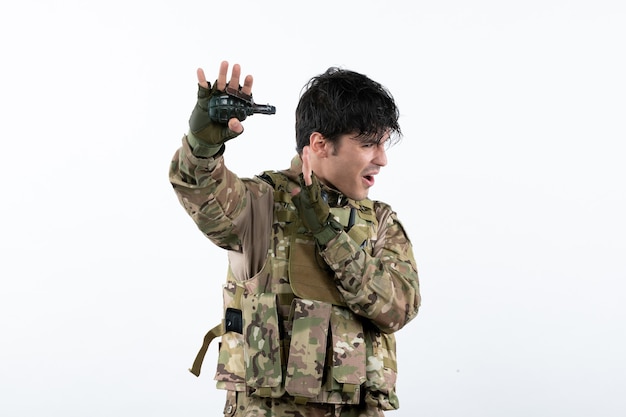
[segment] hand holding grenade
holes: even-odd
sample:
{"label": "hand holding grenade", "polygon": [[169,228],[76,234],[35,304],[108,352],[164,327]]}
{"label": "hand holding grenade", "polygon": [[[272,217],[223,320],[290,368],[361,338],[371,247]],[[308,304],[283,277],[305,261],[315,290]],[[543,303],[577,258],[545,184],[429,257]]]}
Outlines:
{"label": "hand holding grenade", "polygon": [[241,121],[245,120],[247,116],[257,113],[270,115],[276,113],[276,107],[268,104],[262,105],[254,103],[251,95],[245,94],[234,88],[226,87],[224,94],[214,95],[210,97],[208,105],[208,114],[211,120],[218,123],[227,124],[229,120],[234,117]]}

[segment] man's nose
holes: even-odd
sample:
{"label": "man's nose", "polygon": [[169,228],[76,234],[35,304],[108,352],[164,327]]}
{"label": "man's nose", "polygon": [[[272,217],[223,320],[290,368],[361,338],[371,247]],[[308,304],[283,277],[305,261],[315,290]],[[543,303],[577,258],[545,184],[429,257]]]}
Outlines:
{"label": "man's nose", "polygon": [[380,145],[376,147],[376,153],[373,162],[375,164],[382,167],[387,165],[387,159],[385,147],[381,145]]}

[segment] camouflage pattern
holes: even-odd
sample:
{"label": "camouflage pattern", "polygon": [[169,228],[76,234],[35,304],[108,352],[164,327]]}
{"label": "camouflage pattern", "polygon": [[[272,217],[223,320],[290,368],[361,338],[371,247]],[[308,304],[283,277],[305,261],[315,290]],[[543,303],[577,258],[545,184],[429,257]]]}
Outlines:
{"label": "camouflage pattern", "polygon": [[326,353],[327,337],[331,311],[331,304],[310,300],[294,299],[292,314],[290,319],[292,323],[292,332],[285,385],[285,389],[291,396],[304,398],[308,401],[317,396],[321,389]]}
{"label": "camouflage pattern", "polygon": [[247,386],[258,391],[261,396],[281,397],[285,392],[281,385],[283,381],[279,323],[276,302],[276,295],[271,293],[255,294],[244,293],[242,303],[244,347],[244,357],[246,381]]}
{"label": "camouflage pattern", "polygon": [[[385,223],[386,232],[384,238],[384,246],[380,252],[374,256],[365,250],[346,233],[341,233],[331,247],[321,252],[322,257],[335,273],[338,288],[347,304],[354,313],[367,318],[382,331],[388,333],[397,331],[416,316],[418,307],[420,303],[419,286],[417,279],[416,265],[411,247],[406,244],[406,233],[396,216],[386,204],[376,203],[375,210],[379,223]],[[389,275],[398,279],[388,279]]]}
{"label": "camouflage pattern", "polygon": [[354,385],[356,390],[366,379],[366,351],[363,327],[358,318],[349,310],[344,308],[334,307],[331,319],[332,355],[332,366],[329,373],[329,379],[340,384],[345,384]]}
{"label": "camouflage pattern", "polygon": [[393,409],[397,409],[399,405],[398,399],[395,393],[395,385],[397,377],[397,367],[395,338],[393,334],[385,334],[375,331],[370,333],[371,343],[366,343],[367,357],[367,367],[366,365],[367,378],[365,382],[366,402],[386,410]]}
{"label": "camouflage pattern", "polygon": [[249,417],[273,417],[277,416],[282,417],[382,417],[383,413],[381,409],[371,406],[366,403],[359,405],[350,405],[316,404],[310,403],[304,406],[288,401],[282,401],[279,399],[252,397],[247,396],[244,392],[229,391],[224,409],[224,415],[230,417],[234,416]]}
{"label": "camouflage pattern", "polygon": [[341,302],[330,302],[316,292],[304,299],[295,296],[290,279],[290,265],[294,261],[291,251],[294,242],[307,234],[290,199],[301,169],[299,156],[293,159],[290,169],[247,179],[237,177],[225,167],[223,154],[207,158],[196,158],[184,138],[183,145],[174,156],[170,170],[170,180],[181,203],[202,232],[217,245],[228,250],[229,265],[224,293],[224,308],[242,308],[245,325],[243,335],[229,331],[222,335],[216,378],[218,388],[228,389],[226,414],[241,416],[382,416],[382,410],[396,409],[399,405],[395,390],[397,374],[394,332],[399,330],[416,316],[420,305],[419,282],[411,245],[404,229],[391,208],[382,202],[368,200],[354,201],[324,186],[333,216],[343,225],[353,224],[322,250],[315,254],[320,276],[327,280],[324,284],[336,287]]}
{"label": "camouflage pattern", "polygon": [[[218,383],[220,389],[233,390],[240,391],[245,389],[245,372],[244,349],[244,340],[242,334],[234,332],[226,332],[221,337],[218,359],[218,364],[214,378]],[[224,305],[239,307],[235,301],[241,297],[242,289],[233,282],[227,282],[223,287],[223,300]]]}

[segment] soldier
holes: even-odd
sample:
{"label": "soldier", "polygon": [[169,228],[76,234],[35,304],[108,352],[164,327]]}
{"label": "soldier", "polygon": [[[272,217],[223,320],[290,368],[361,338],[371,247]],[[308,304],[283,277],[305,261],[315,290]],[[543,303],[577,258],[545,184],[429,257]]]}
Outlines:
{"label": "soldier", "polygon": [[205,335],[204,343],[190,371],[197,375],[211,339],[221,337],[216,377],[217,387],[226,390],[225,416],[335,417],[383,416],[383,411],[397,409],[399,404],[395,389],[397,368],[394,334],[417,315],[420,304],[418,274],[410,240],[390,205],[367,197],[381,168],[387,164],[386,148],[400,139],[399,112],[391,94],[380,84],[359,73],[334,67],[308,81],[296,110],[296,154],[287,170],[263,172],[253,178],[240,178],[225,167],[225,143],[243,133],[245,114],[233,112],[226,125],[209,117],[211,98],[229,93],[235,97],[251,100],[253,78],[248,74],[240,86],[241,67],[235,63],[227,83],[229,64],[223,61],[215,84],[208,83],[202,69],[198,69],[198,98],[189,121],[190,129],[172,160],[169,177],[180,202],[202,232],[216,245],[228,251],[229,266],[223,290],[224,320]]}

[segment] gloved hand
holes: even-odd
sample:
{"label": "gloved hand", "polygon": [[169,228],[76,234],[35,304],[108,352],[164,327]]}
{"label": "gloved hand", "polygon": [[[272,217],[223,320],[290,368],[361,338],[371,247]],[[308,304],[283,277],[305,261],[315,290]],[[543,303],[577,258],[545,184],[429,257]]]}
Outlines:
{"label": "gloved hand", "polygon": [[298,211],[303,224],[312,232],[317,242],[323,246],[337,236],[343,229],[340,223],[336,221],[330,212],[330,208],[327,202],[323,199],[321,185],[317,177],[311,173],[311,185],[306,185],[304,179],[304,175],[300,174],[299,180],[300,184],[300,192],[292,196],[292,200]]}
{"label": "gloved hand", "polygon": [[212,87],[206,88],[198,84],[197,102],[189,119],[190,134],[188,138],[195,155],[205,157],[214,155],[218,153],[225,142],[238,136],[241,134],[230,129],[227,124],[216,123],[210,119],[208,112],[208,104],[211,97],[215,95],[220,95],[225,93],[216,88],[217,82]]}

